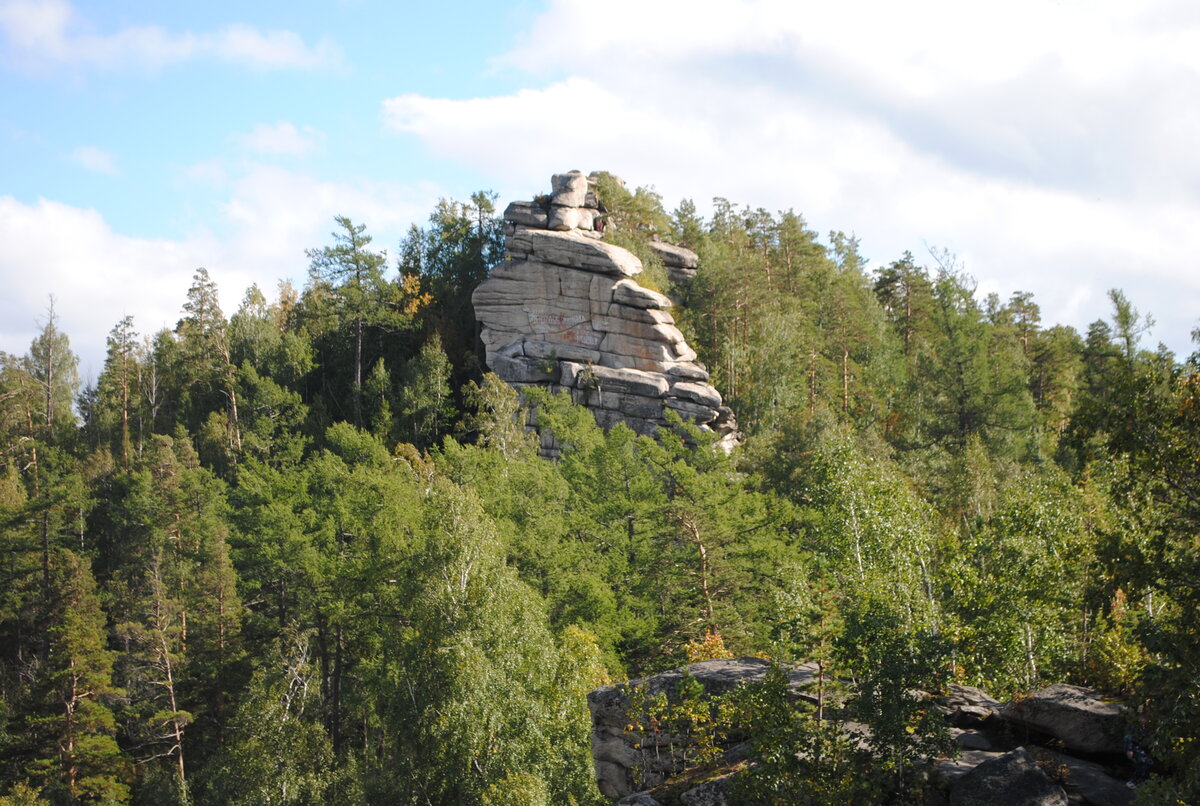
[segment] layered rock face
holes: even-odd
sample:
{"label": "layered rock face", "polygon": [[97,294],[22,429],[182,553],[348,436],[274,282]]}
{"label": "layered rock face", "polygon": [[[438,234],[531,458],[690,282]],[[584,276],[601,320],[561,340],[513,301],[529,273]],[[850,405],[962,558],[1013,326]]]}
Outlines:
{"label": "layered rock face", "polygon": [[[736,422],[668,312],[673,302],[662,294],[638,285],[632,278],[642,272],[642,264],[635,254],[602,241],[603,216],[589,177],[576,170],[552,177],[552,193],[532,202],[513,202],[506,210],[506,260],[474,291],[472,299],[490,368],[514,387],[541,386],[569,392],[575,401],[591,409],[602,428],[622,421],[638,433],[652,435],[665,424],[664,409],[670,409],[718,434],[727,449],[738,441]],[[677,281],[695,275],[696,255],[684,248],[652,243]],[[545,434],[542,452],[553,454],[556,448]]]}

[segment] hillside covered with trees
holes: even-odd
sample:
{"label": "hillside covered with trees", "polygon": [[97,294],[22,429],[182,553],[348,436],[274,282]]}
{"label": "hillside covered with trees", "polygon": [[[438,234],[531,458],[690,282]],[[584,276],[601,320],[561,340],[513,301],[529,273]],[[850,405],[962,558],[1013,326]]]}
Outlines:
{"label": "hillside covered with trees", "polygon": [[[719,198],[706,218],[689,201],[668,213],[653,190],[600,186],[610,221],[605,237],[641,256],[650,283],[682,300],[675,317],[736,415],[746,440],[730,457],[685,421],[656,441],[619,426],[605,432],[564,397],[535,395],[538,422],[565,447],[556,461],[540,459],[515,393],[483,366],[469,295],[503,257],[503,228],[489,193],[442,203],[388,255],[351,219],[339,218],[329,243],[308,248],[305,287],[250,288],[229,314],[206,270],[197,270],[174,329],[144,334],[129,317],[114,324],[100,377],[81,387],[69,337],[51,309],[26,355],[0,355],[0,804],[596,804],[586,692],[600,685],[713,657],[755,654],[785,663],[811,659],[858,686],[862,718],[877,731],[922,738],[926,714],[896,706],[907,690],[968,682],[1005,697],[1058,681],[1087,685],[1145,707],[1163,777],[1138,791],[1138,803],[1195,803],[1200,797],[1200,361],[1143,343],[1148,318],[1115,289],[1111,317],[1081,332],[1042,321],[1031,294],[978,298],[971,279],[948,253],[867,266],[853,237],[836,231],[822,241],[798,213],[749,209]],[[922,793],[895,770],[919,763],[918,753],[881,752],[855,774],[807,790],[830,803],[919,802]],[[701,268],[688,286],[673,288],[645,241],[653,235],[696,251]],[[808,716],[779,742],[808,742],[822,727]],[[798,791],[783,766],[774,791]],[[769,699],[745,718],[770,722]]]}

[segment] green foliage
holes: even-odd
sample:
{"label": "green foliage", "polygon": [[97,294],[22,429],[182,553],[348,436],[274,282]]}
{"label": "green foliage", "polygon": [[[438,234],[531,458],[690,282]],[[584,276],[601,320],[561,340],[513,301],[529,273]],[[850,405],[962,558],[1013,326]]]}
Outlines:
{"label": "green foliage", "polygon": [[974,517],[946,575],[953,588],[950,605],[961,624],[956,661],[971,680],[993,691],[1004,693],[1039,688],[1048,680],[1060,680],[1080,673],[1083,648],[1076,639],[1084,631],[1089,602],[1089,584],[1096,572],[1092,548],[1096,541],[1088,526],[1087,502],[1071,487],[1063,475],[1049,469],[1015,471],[1007,480],[992,482],[990,507]]}
{"label": "green foliage", "polygon": [[136,385],[141,369],[138,352],[137,333],[133,330],[133,317],[126,316],[113,328],[108,337],[105,364],[93,396],[81,395],[81,405],[86,421],[85,429],[90,432],[95,445],[105,444],[121,461],[125,468],[129,468],[135,437],[140,446],[142,436],[140,396]]}
{"label": "green foliage", "polygon": [[308,407],[303,403],[301,395],[265,375],[260,375],[253,365],[246,363],[239,372],[239,392],[242,398],[253,404],[243,408],[241,436],[245,457],[279,466],[293,465],[300,460],[309,441],[302,429],[308,413]]}
{"label": "green foliage", "polygon": [[[751,802],[918,802],[928,784],[923,760],[947,751],[936,712],[914,691],[938,692],[951,679],[981,684],[1000,697],[1057,681],[1082,682],[1144,703],[1162,776],[1138,792],[1141,803],[1186,803],[1200,799],[1199,645],[1200,381],[1196,362],[1140,346],[1150,320],[1114,290],[1112,316],[1086,332],[1045,324],[1030,293],[981,299],[954,257],[934,249],[932,271],[908,254],[870,270],[854,234],[817,235],[796,211],[767,212],[716,198],[706,218],[687,200],[668,216],[657,193],[600,175],[598,193],[608,212],[605,238],[637,253],[647,280],[681,302],[672,312],[750,437],[732,457],[715,447],[712,435],[675,419],[652,440],[621,425],[605,430],[565,396],[511,387],[483,370],[469,297],[502,256],[503,230],[490,193],[443,203],[401,243],[396,275],[360,225],[340,216],[330,245],[309,251],[311,278],[301,294],[284,282],[273,302],[254,286],[227,320],[208,272],[197,270],[177,326],[141,340],[131,318],[115,323],[97,383],[77,395],[77,363],[52,307],[26,355],[0,358],[0,803],[596,803],[585,693],[596,685],[702,658],[758,653],[816,665],[801,706],[780,670],[715,705],[686,677],[672,697],[641,701],[640,731],[681,736],[688,742],[644,745],[689,764],[714,760],[724,743],[755,737],[742,797]],[[672,288],[648,240],[682,242],[701,256],[696,279]],[[558,457],[539,459],[535,423]],[[867,727],[853,736],[839,726],[850,712]]]}
{"label": "green foliage", "polygon": [[536,438],[525,431],[524,413],[521,409],[516,392],[495,374],[489,372],[482,378],[482,383],[468,382],[462,391],[469,412],[462,418],[465,435],[485,447],[493,449],[508,457],[527,456],[536,450]]}
{"label": "green foliage", "polygon": [[652,188],[640,187],[630,192],[623,181],[611,173],[603,171],[597,174],[596,192],[598,199],[607,211],[605,233],[606,240],[611,239],[610,230],[647,235],[666,231],[669,225],[667,216],[663,209],[661,196]]}
{"label": "green foliage", "polygon": [[562,676],[559,670],[578,669],[578,660],[563,669],[563,655],[539,613],[540,599],[504,564],[502,550],[491,523],[472,496],[441,482],[434,486],[424,504],[421,545],[409,575],[411,615],[399,641],[386,648],[382,674],[407,696],[385,698],[378,706],[393,737],[388,763],[390,785],[405,796],[436,802],[479,803],[490,790],[494,798],[521,775],[540,778],[555,802],[595,800],[587,746],[588,726],[584,701],[571,698],[589,683]]}
{"label": "green foliage", "polygon": [[317,806],[321,804],[352,804],[364,802],[348,768],[336,766],[329,738],[314,712],[318,711],[316,671],[311,664],[310,635],[293,635],[290,642],[277,645],[274,664],[256,673],[245,693],[229,731],[229,743],[215,759],[197,801],[202,804],[228,804],[232,806]]}
{"label": "green foliage", "polygon": [[237,401],[236,370],[233,363],[227,322],[219,304],[217,286],[203,267],[196,271],[183,308],[185,316],[177,323],[172,342],[164,342],[161,357],[172,386],[178,391],[172,402],[176,409],[176,421],[190,433],[201,432],[209,463],[225,469],[232,466],[241,447],[240,425]]}
{"label": "green foliage", "polygon": [[846,626],[839,642],[842,662],[855,675],[856,687],[849,706],[855,715],[870,727],[867,743],[875,762],[875,769],[895,793],[919,793],[933,758],[950,754],[953,746],[943,717],[929,697],[943,691],[950,681],[950,644],[935,625],[913,625],[906,614],[888,598],[865,596],[845,611]]}
{"label": "green foliage", "polygon": [[[306,378],[307,403],[312,407],[314,433],[318,433],[342,418],[361,428],[370,425],[365,386],[378,362],[385,359],[392,368],[407,359],[419,327],[418,316],[429,299],[413,278],[402,275],[393,279],[386,278],[387,252],[374,251],[364,226],[339,215],[332,245],[305,251],[310,260],[309,282],[298,305],[284,298],[287,288],[281,288],[281,299],[273,318],[288,325],[294,323],[312,346],[313,369]],[[375,390],[374,406],[380,407],[379,390]]]}
{"label": "green foliage", "polygon": [[1136,684],[1150,659],[1145,647],[1138,641],[1135,634],[1140,614],[1131,612],[1126,604],[1127,599],[1123,590],[1118,589],[1112,599],[1107,614],[1101,613],[1096,616],[1088,649],[1085,672],[1088,682],[1103,690],[1129,695],[1136,689]]}
{"label": "green foliage", "polygon": [[400,438],[422,449],[427,449],[440,443],[443,436],[449,433],[456,413],[450,382],[452,367],[436,332],[403,368],[399,390],[399,410]]}
{"label": "green foliage", "polygon": [[535,775],[518,772],[490,784],[482,796],[481,803],[485,806],[549,806],[552,802],[547,784]]}
{"label": "green foliage", "polygon": [[859,692],[851,703],[855,719],[865,724],[865,734],[848,727],[839,719],[824,718],[790,691],[787,668],[774,664],[761,683],[744,686],[726,695],[720,705],[723,729],[751,737],[750,760],[754,763],[739,774],[733,787],[739,802],[770,804],[810,803],[827,804],[923,803],[927,792],[929,759],[949,752],[950,741],[939,712],[928,703],[917,700],[909,686],[928,685],[937,679],[937,654],[927,637],[906,636],[897,622],[867,624],[851,614],[846,636],[873,633],[866,655],[856,656],[852,664],[858,673]]}
{"label": "green foliage", "polygon": [[40,797],[38,790],[27,782],[21,781],[12,785],[7,794],[0,796],[0,806],[45,806],[50,802]]}
{"label": "green foliage", "polygon": [[40,785],[42,792],[84,803],[111,804],[129,802],[129,763],[115,741],[116,726],[110,703],[121,693],[112,683],[113,653],[106,648],[104,617],[90,570],[75,554],[63,550],[55,558],[54,570],[60,596],[49,631],[46,662],[34,687],[36,704],[25,725],[25,735],[31,750],[25,773]]}
{"label": "green foliage", "polygon": [[854,738],[838,721],[819,721],[811,711],[798,705],[789,694],[787,672],[782,666],[774,665],[761,684],[744,687],[734,692],[731,702],[733,718],[752,738],[751,758],[756,763],[737,778],[735,792],[740,802],[777,805],[810,802],[817,806],[876,803],[879,797],[865,773],[867,759],[858,749]]}
{"label": "green foliage", "polygon": [[476,346],[475,317],[471,302],[471,293],[503,258],[503,221],[495,215],[495,193],[481,191],[473,193],[469,203],[442,199],[430,215],[426,229],[413,225],[400,245],[397,265],[403,279],[420,287],[419,308],[426,328],[435,330],[452,368],[455,387],[480,377],[484,369]]}
{"label": "green foliage", "polygon": [[27,402],[27,414],[47,441],[59,440],[75,426],[75,419],[71,409],[78,384],[78,359],[71,350],[69,338],[58,326],[58,318],[52,298],[44,325],[33,341],[23,363],[29,383],[36,395]]}

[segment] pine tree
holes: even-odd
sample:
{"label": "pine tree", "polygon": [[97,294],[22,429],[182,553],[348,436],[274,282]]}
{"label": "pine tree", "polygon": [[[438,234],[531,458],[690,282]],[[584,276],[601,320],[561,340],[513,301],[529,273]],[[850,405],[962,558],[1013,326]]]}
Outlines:
{"label": "pine tree", "polygon": [[31,718],[25,728],[38,749],[27,770],[48,792],[60,792],[77,801],[87,803],[123,803],[129,800],[128,763],[115,742],[115,720],[107,702],[120,693],[112,683],[113,653],[106,648],[105,617],[96,593],[95,582],[85,563],[71,551],[57,552],[55,570],[58,577],[59,593],[54,623],[49,632],[49,652],[38,683],[39,714]]}
{"label": "pine tree", "polygon": [[58,437],[73,430],[75,423],[72,407],[79,382],[78,373],[78,359],[71,350],[68,336],[58,328],[58,317],[51,297],[45,324],[31,344],[25,363],[28,374],[37,391],[38,400],[32,416],[39,427],[39,437],[49,443],[57,441]]}
{"label": "pine tree", "polygon": [[134,450],[131,420],[137,420],[140,400],[137,387],[140,370],[138,358],[138,335],[134,329],[132,317],[126,316],[111,330],[107,339],[107,353],[104,366],[97,384],[95,403],[91,406],[85,427],[95,432],[99,441],[107,445],[120,460],[122,468],[129,470]]}
{"label": "pine tree", "polygon": [[334,245],[305,251],[310,260],[310,286],[337,301],[328,313],[335,321],[336,330],[349,329],[352,341],[352,375],[350,395],[352,422],[360,428],[364,425],[363,387],[365,368],[371,363],[363,354],[369,327],[388,325],[400,312],[390,309],[384,274],[387,258],[386,253],[370,251],[371,236],[367,235],[365,225],[355,224],[348,217],[340,216],[334,218],[340,230],[333,233]]}
{"label": "pine tree", "polygon": [[228,323],[219,305],[217,286],[203,267],[196,271],[183,308],[185,315],[177,324],[175,335],[178,345],[175,384],[181,395],[182,419],[190,429],[197,430],[206,425],[207,447],[213,464],[227,467],[232,466],[241,450],[241,426],[238,408],[236,369],[232,362]]}

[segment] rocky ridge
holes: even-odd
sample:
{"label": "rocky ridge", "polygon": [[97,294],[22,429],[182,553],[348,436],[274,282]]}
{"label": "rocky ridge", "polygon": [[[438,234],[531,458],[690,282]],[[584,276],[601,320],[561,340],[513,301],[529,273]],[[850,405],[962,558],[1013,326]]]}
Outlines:
{"label": "rocky ridge", "polygon": [[[644,270],[641,261],[627,250],[602,241],[605,215],[594,190],[596,177],[573,171],[552,176],[552,192],[535,200],[513,202],[506,208],[506,258],[473,293],[472,300],[486,352],[486,365],[517,389],[534,386],[568,392],[574,401],[589,408],[603,428],[624,422],[637,433],[652,435],[666,423],[665,409],[719,434],[719,444],[728,449],[739,440],[735,418],[674,322],[671,299],[632,280]],[[687,249],[659,242],[650,243],[676,283],[687,282],[695,273],[698,257]],[[542,453],[552,455],[558,451],[550,434],[542,434]]]}
{"label": "rocky ridge", "polygon": [[[1053,806],[1128,806],[1134,795],[1122,782],[1131,771],[1123,755],[1124,708],[1085,688],[1058,683],[1003,704],[973,686],[952,685],[946,694],[936,697],[926,695],[945,718],[959,751],[956,757],[937,759],[933,770],[939,785],[926,802],[933,806],[1033,804]],[[656,806],[676,798],[660,800],[672,780],[687,780],[686,738],[664,732],[649,734],[639,731],[631,694],[636,691],[673,699],[685,672],[703,687],[705,697],[716,697],[739,686],[762,681],[771,663],[759,658],[736,658],[700,662],[627,683],[606,686],[588,693],[588,704],[592,717],[592,747],[598,790],[621,806]],[[697,779],[678,795],[679,803],[733,806],[730,785],[738,772],[721,774],[721,769],[735,769],[746,756],[745,737],[733,737],[712,780]],[[794,700],[811,700],[810,687],[815,678],[815,664],[799,664],[789,670],[789,692]],[[850,734],[864,735],[870,728],[848,720],[842,724]]]}

